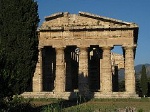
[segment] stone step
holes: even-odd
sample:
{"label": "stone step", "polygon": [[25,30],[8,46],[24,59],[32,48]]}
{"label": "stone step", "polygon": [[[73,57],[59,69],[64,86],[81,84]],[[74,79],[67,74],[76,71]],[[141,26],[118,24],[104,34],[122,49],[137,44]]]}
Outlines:
{"label": "stone step", "polygon": [[[20,95],[23,96],[25,98],[56,98],[69,99],[76,98],[78,97],[77,93],[78,95],[78,91],[74,92],[57,92],[59,93],[53,92],[25,92],[22,94]],[[89,92],[88,96],[91,98],[94,98],[92,97],[97,98],[140,98],[137,94],[133,94],[125,92],[114,92],[110,93],[94,92]]]}

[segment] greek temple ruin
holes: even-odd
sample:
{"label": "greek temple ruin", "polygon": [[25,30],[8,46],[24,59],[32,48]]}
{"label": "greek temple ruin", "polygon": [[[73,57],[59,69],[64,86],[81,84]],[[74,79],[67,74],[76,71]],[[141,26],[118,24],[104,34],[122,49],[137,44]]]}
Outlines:
{"label": "greek temple ruin", "polygon": [[[33,78],[32,87],[32,92],[25,92],[22,94],[24,97],[47,98],[63,98],[68,99],[77,97],[77,94],[92,98],[134,98],[138,97],[135,91],[135,77],[134,62],[137,44],[138,36],[138,25],[134,23],[127,22],[97,15],[85,12],[80,12],[77,14],[71,14],[67,12],[59,12],[61,13],[56,13],[49,16],[45,17],[45,20],[39,28],[38,30],[39,44],[38,49],[39,51],[38,60]],[[118,73],[119,69],[124,69],[125,91],[118,91]],[[122,50],[122,55],[111,52],[115,46],[121,46]]]}

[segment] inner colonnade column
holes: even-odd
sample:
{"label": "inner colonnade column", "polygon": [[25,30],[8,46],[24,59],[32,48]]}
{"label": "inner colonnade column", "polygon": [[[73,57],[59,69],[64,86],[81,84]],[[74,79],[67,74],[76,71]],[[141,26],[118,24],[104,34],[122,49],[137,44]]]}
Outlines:
{"label": "inner colonnade column", "polygon": [[112,93],[112,79],[111,64],[111,51],[112,47],[108,46],[103,46],[105,47],[102,47],[103,52],[102,61],[101,67],[100,82],[100,92],[106,94],[108,93],[109,95],[111,91]]}
{"label": "inner colonnade column", "polygon": [[65,69],[66,71],[65,66],[64,51],[64,47],[55,47],[56,53],[56,73],[54,85],[54,92],[64,92],[65,90],[65,78],[66,80],[65,73]]}
{"label": "inner colonnade column", "polygon": [[126,92],[135,94],[135,77],[134,62],[134,53],[133,49],[134,51],[134,46],[124,46],[125,54],[125,88]]}
{"label": "inner colonnade column", "polygon": [[88,47],[80,47],[79,60],[79,72],[78,76],[79,74],[78,79],[78,84],[79,92],[84,95],[88,95],[89,90],[88,77]]}

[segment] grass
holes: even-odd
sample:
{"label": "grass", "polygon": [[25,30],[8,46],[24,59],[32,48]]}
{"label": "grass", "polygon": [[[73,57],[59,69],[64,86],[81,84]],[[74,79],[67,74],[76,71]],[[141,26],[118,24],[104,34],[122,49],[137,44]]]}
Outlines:
{"label": "grass", "polygon": [[105,110],[109,109],[107,110],[115,110],[121,108],[130,108],[128,107],[132,108],[136,108],[136,110],[138,110],[142,109],[143,111],[148,112],[150,109],[150,105],[149,107],[150,103],[150,99],[146,98],[147,99],[94,99],[92,102],[92,100],[89,102],[87,102],[87,106],[89,103],[89,107],[90,105],[97,109],[99,108],[100,109]]}
{"label": "grass", "polygon": [[[53,112],[60,112],[57,109],[58,107],[61,111],[62,112],[95,112],[93,111],[100,112],[115,112],[119,109],[136,109],[137,112],[150,112],[150,99],[146,98],[141,98],[143,99],[93,99],[87,102],[85,102],[78,104],[74,101],[74,105],[69,104],[71,103],[70,102],[66,103],[62,103],[66,101],[63,101],[60,103],[60,102],[56,105],[55,103],[55,107],[53,104],[48,104],[50,105],[42,106],[44,107],[43,112],[49,112],[51,112],[46,110],[46,109],[52,107],[54,111],[50,111]],[[71,106],[68,106],[66,105],[70,105]],[[73,101],[72,102],[73,104]],[[44,110],[45,108],[45,111]]]}
{"label": "grass", "polygon": [[[28,112],[28,110],[32,110],[32,112],[118,112],[119,109],[124,109],[128,110],[132,109],[136,109],[137,112],[150,112],[150,98],[132,99],[92,99],[87,101],[86,99],[80,99],[82,98],[72,100],[54,99],[48,99],[44,98],[40,99],[28,99],[20,98],[16,98],[12,101],[14,102],[8,102],[8,108],[13,109],[14,112],[17,110],[17,111],[24,112]],[[20,105],[21,103],[25,105]],[[17,107],[17,109],[15,108],[12,107]],[[18,110],[21,109],[23,110]]]}

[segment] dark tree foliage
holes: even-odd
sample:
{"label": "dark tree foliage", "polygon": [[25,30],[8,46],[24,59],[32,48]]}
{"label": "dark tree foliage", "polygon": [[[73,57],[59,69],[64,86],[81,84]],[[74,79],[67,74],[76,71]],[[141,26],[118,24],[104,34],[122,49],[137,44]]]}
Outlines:
{"label": "dark tree foliage", "polygon": [[38,50],[37,48],[38,44],[38,40],[36,31],[38,26],[39,19],[38,14],[38,7],[37,3],[32,0],[0,0],[0,92],[1,97],[8,96],[10,96],[14,94],[19,94],[26,90],[29,86],[31,83],[37,60],[37,56]]}
{"label": "dark tree foliage", "polygon": [[140,81],[141,80],[137,78],[135,81],[137,82],[135,82],[136,86],[136,93],[141,97],[142,96],[141,93]]}
{"label": "dark tree foliage", "polygon": [[147,78],[146,69],[145,65],[142,66],[141,77],[141,85],[142,95],[145,97],[147,95],[148,89],[148,83]]}
{"label": "dark tree foliage", "polygon": [[125,90],[125,81],[123,80],[119,82],[119,90],[120,92],[124,92]]}
{"label": "dark tree foliage", "polygon": [[[147,94],[148,92],[147,96],[150,97],[150,77],[147,78],[148,84],[148,91]],[[148,73],[147,72],[147,74],[148,74]]]}

